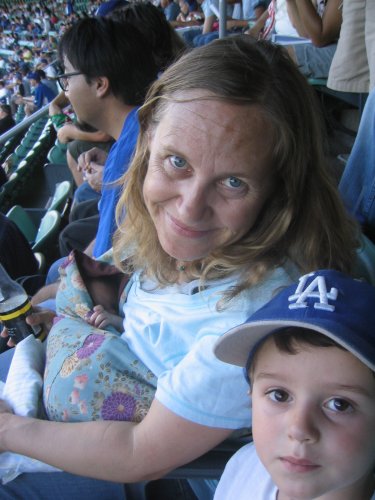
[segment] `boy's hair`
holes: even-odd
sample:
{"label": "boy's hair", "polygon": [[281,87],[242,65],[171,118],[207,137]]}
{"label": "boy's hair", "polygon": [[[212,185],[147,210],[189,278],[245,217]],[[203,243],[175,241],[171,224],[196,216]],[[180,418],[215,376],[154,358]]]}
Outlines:
{"label": "boy's hair", "polygon": [[323,151],[323,136],[324,126],[318,111],[319,107],[312,89],[283,49],[267,42],[257,42],[245,35],[221,39],[187,53],[165,71],[150,89],[145,104],[139,112],[140,133],[134,160],[123,180],[125,188],[117,206],[117,215],[119,226],[115,242],[115,256],[119,265],[127,248],[135,248],[134,254],[127,261],[127,271],[144,268],[162,284],[172,283],[178,278],[175,263],[164,251],[159,243],[156,230],[144,202],[142,189],[148,166],[149,154],[149,134],[161,121],[170,102],[189,102],[188,91],[201,91],[204,99],[219,100],[239,106],[250,106],[261,111],[270,127],[263,133],[269,135],[269,143],[272,150],[272,174],[275,179],[275,186],[255,224],[240,240],[212,252],[197,267],[197,277],[202,279],[219,278],[241,272],[242,282],[231,291],[228,298],[261,281],[269,270],[282,265],[289,257],[303,273],[326,266],[349,272],[354,260],[356,241],[356,227],[347,214],[334,183],[329,174]]}
{"label": "boy's hair", "polygon": [[293,355],[298,354],[303,346],[322,347],[336,347],[345,350],[345,348],[327,336],[310,329],[297,327],[289,327],[278,331],[277,331],[264,338],[262,342],[258,343],[250,353],[245,369],[247,371],[245,376],[250,385],[260,351],[263,346],[269,341],[273,341],[280,352]]}
{"label": "boy's hair", "polygon": [[145,95],[150,85],[157,78],[157,69],[153,59],[151,48],[148,42],[136,28],[129,23],[118,23],[110,19],[98,17],[82,19],[74,24],[62,37],[59,44],[59,57],[61,64],[67,58],[73,67],[84,74],[89,84],[92,78],[103,76],[108,78],[110,85],[110,89],[114,96],[131,106],[139,105],[144,102]]}

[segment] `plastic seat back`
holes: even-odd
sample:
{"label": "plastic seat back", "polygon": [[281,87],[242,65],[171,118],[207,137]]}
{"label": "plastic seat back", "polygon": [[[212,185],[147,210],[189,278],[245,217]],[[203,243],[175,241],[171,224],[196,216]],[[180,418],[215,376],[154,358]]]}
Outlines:
{"label": "plastic seat back", "polygon": [[56,210],[62,213],[65,207],[72,190],[72,184],[67,180],[57,184],[51,201],[48,207],[48,210]]}
{"label": "plastic seat back", "polygon": [[15,223],[24,235],[30,244],[34,242],[37,234],[37,228],[32,220],[25,210],[19,205],[15,205],[7,212],[6,216]]}
{"label": "plastic seat back", "polygon": [[56,243],[60,227],[61,217],[58,211],[54,210],[49,210],[44,216],[41,220],[35,239],[34,245],[32,247],[33,252],[41,252],[45,255],[50,254],[51,250],[51,246]]}

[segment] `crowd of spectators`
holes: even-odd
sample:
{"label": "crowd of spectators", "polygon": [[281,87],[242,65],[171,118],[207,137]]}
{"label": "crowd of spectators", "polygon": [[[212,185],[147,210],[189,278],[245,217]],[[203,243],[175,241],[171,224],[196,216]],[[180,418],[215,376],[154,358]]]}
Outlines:
{"label": "crowd of spectators", "polygon": [[[286,52],[264,40],[256,43],[248,36],[225,39],[209,46],[186,51],[182,37],[192,46],[207,45],[217,36],[219,0],[156,0],[151,4],[123,0],[93,1],[77,12],[74,1],[53,1],[50,5],[24,3],[0,11],[0,134],[12,126],[21,107],[27,116],[50,102],[49,113],[60,143],[67,148],[67,163],[74,178],[75,190],[69,224],[60,232],[59,249],[65,264],[60,268],[63,284],[53,274],[62,261],[49,268],[49,293],[60,316],[48,338],[45,405],[49,420],[60,420],[60,402],[71,389],[63,375],[58,389],[48,382],[58,380],[51,368],[56,354],[79,334],[89,337],[108,326],[122,332],[122,318],[115,325],[107,319],[116,315],[102,305],[87,305],[82,317],[68,317],[63,300],[77,302],[77,291],[65,285],[76,262],[64,258],[73,248],[99,260],[114,244],[116,262],[129,255],[122,269],[133,274],[127,290],[123,338],[132,347],[140,373],[144,363],[152,376],[150,401],[144,404],[144,422],[112,426],[111,448],[101,436],[103,427],[91,422],[94,434],[67,434],[51,421],[57,444],[52,450],[32,440],[30,430],[22,431],[25,444],[19,445],[13,432],[8,449],[34,457],[76,474],[58,473],[40,481],[36,474],[25,474],[0,489],[0,494],[38,489],[40,499],[53,497],[51,485],[67,493],[71,486],[80,499],[79,481],[88,498],[101,498],[91,476],[112,481],[102,486],[111,498],[124,498],[124,482],[134,482],[159,476],[213,447],[226,436],[249,423],[248,399],[241,369],[229,376],[228,368],[211,359],[211,341],[204,333],[237,325],[281,287],[297,279],[298,271],[329,267],[353,273],[359,227],[349,218],[333,180],[328,178],[323,148],[324,125],[314,107],[315,97],[303,74],[298,49]],[[342,21],[342,6],[339,0],[318,2],[286,0],[228,2],[227,29],[265,39],[276,31],[280,17],[317,52],[330,45],[334,55]],[[88,387],[79,417],[72,397],[62,413],[64,421],[91,420],[85,401],[91,401]],[[192,481],[190,485],[200,500],[212,499],[214,485]],[[137,427],[141,443],[121,470],[122,456],[130,456],[128,432]],[[364,133],[373,128],[374,91],[365,110]],[[4,240],[17,237],[17,230],[0,214]],[[120,186],[114,182],[129,168],[127,187],[120,196]],[[358,166],[363,152],[358,142],[349,165]],[[52,432],[40,421],[38,434],[52,438]],[[85,463],[83,452],[91,444],[94,459]],[[208,298],[220,293],[223,301],[208,306]],[[95,195],[82,201],[76,193],[88,194],[88,187]],[[356,203],[358,195],[350,181],[350,190]],[[83,380],[77,364],[74,380]],[[283,132],[274,145],[276,127]],[[159,305],[161,297],[168,305],[165,312]],[[159,376],[157,395],[149,411],[156,385]],[[152,347],[144,332],[154,334]],[[169,306],[188,300],[180,309]],[[73,454],[73,441],[82,444]],[[115,480],[119,497],[112,496]],[[367,173],[374,158],[368,155]],[[242,394],[233,395],[242,382]],[[146,441],[143,429],[152,429]],[[196,303],[203,309],[194,316]],[[47,303],[34,297],[33,304]],[[117,222],[121,227],[113,241]],[[225,158],[232,158],[235,171]],[[343,7],[348,21],[348,3]],[[209,166],[214,157],[215,173]],[[62,449],[66,439],[71,448]],[[3,251],[10,257],[9,245]],[[151,326],[148,317],[157,318]],[[181,328],[181,318],[188,318]]]}
{"label": "crowd of spectators", "polygon": [[[53,79],[59,71],[56,52],[59,39],[66,30],[81,17],[94,14],[100,4],[99,0],[95,0],[87,4],[86,11],[75,10],[71,1],[66,3],[57,1],[34,3],[26,2],[13,5],[0,7],[0,104],[9,105],[12,117],[17,121],[37,110],[56,96],[59,90]],[[22,112],[20,116],[16,115],[19,105]]]}

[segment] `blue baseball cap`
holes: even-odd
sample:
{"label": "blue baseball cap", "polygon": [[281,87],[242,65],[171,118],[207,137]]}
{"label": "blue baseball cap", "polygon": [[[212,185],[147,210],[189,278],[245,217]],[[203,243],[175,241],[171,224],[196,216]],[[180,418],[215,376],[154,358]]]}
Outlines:
{"label": "blue baseball cap", "polygon": [[217,358],[227,363],[245,367],[253,352],[267,336],[289,327],[297,327],[306,328],[320,333],[330,338],[350,352],[371,369],[375,371],[375,287],[365,282],[357,280],[340,272],[332,270],[321,270],[300,277],[298,284],[287,287],[254,314],[244,323],[230,330],[218,339],[214,347],[214,352]]}
{"label": "blue baseball cap", "polygon": [[31,79],[38,80],[40,78],[38,74],[35,72],[29,72],[27,75],[27,79]]}

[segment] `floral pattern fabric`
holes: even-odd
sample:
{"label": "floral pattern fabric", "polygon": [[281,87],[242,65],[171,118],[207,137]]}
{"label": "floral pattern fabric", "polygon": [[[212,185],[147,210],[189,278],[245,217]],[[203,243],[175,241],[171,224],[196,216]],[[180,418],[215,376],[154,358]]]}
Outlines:
{"label": "floral pattern fabric", "polygon": [[[56,299],[57,317],[47,339],[46,364],[44,379],[43,397],[46,414],[51,421],[121,420],[138,422],[142,420],[148,411],[155,393],[157,378],[134,354],[120,335],[112,326],[104,330],[93,327],[84,320],[94,305],[78,269],[74,256],[70,255],[60,270],[61,282]],[[120,312],[127,295],[123,292],[119,305]]]}

